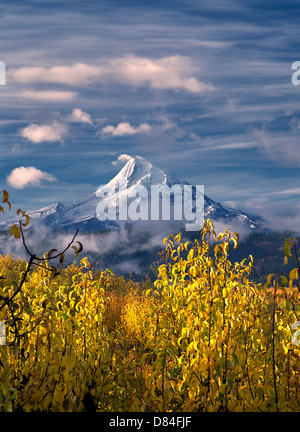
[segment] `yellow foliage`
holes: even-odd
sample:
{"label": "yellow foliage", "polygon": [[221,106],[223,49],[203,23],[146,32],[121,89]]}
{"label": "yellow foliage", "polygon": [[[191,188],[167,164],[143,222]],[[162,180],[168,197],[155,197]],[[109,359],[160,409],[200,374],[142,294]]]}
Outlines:
{"label": "yellow foliage", "polygon": [[[238,246],[238,235],[227,230],[217,236],[210,221],[206,220],[200,241],[182,243],[181,235],[168,237],[164,240],[166,263],[160,266],[158,277],[154,285],[141,285],[109,271],[95,271],[85,257],[78,266],[72,265],[65,269],[56,278],[51,278],[48,271],[40,267],[29,273],[21,291],[6,308],[0,310],[0,320],[5,323],[7,331],[7,344],[0,346],[0,411],[234,411],[299,411],[299,369],[300,363],[299,346],[292,343],[293,324],[300,316],[298,273],[295,269],[280,284],[273,275],[268,276],[265,286],[251,282],[252,256],[238,264],[229,261],[229,248]],[[26,266],[24,261],[14,260],[12,256],[0,257],[0,298],[10,297],[18,285]]]}
{"label": "yellow foliage", "polygon": [[[216,237],[212,223],[206,220],[202,234],[202,243],[195,241],[185,259],[180,255],[183,248],[180,239],[171,237],[165,240],[167,263],[159,268],[159,277],[155,283],[156,293],[160,301],[156,303],[150,321],[153,326],[153,317],[157,316],[155,334],[146,346],[151,353],[144,355],[151,365],[145,381],[146,390],[143,409],[157,411],[172,410],[195,411],[296,411],[300,409],[297,396],[300,386],[297,371],[299,367],[299,348],[291,342],[291,326],[299,313],[299,289],[289,287],[278,289],[278,283],[275,279],[271,287],[272,274],[268,279],[265,288],[250,281],[253,258],[234,264],[229,261],[229,245],[231,241],[235,249],[238,244],[238,235],[227,230]],[[211,238],[215,238],[216,244],[212,251]],[[298,276],[294,270],[290,276],[291,280]],[[168,382],[170,391],[166,392]],[[172,262],[167,258],[172,256]]]}
{"label": "yellow foliage", "polygon": [[137,348],[144,347],[147,340],[151,335],[153,326],[145,326],[145,322],[149,319],[152,311],[153,301],[140,293],[139,294],[136,289],[130,291],[125,298],[125,304],[122,310],[120,330],[126,343]]}

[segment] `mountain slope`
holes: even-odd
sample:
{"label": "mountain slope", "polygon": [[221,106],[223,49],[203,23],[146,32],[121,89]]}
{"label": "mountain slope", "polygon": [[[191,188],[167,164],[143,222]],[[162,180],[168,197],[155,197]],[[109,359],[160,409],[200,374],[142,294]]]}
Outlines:
{"label": "mountain slope", "polygon": [[[148,191],[150,196],[151,185],[165,185],[170,187],[176,185],[188,185],[188,183],[169,176],[162,170],[154,166],[145,159],[139,156],[136,156],[131,158],[113,179],[105,185],[99,187],[97,191],[89,195],[69,203],[58,203],[50,205],[39,210],[28,212],[32,223],[42,223],[56,229],[66,231],[73,230],[79,228],[81,232],[93,232],[114,231],[119,230],[123,222],[119,220],[120,212],[120,206],[117,205],[122,198],[127,198],[128,204],[134,200],[138,204],[142,205],[145,199],[142,195],[138,196],[141,189]],[[210,218],[211,220],[223,222],[229,225],[238,226],[254,231],[261,230],[263,222],[261,218],[256,216],[250,216],[239,210],[225,207],[221,204],[204,195],[204,219]],[[97,216],[97,207],[103,198],[102,203],[112,207],[116,207],[116,212],[117,220],[100,220]],[[0,231],[8,230],[12,223],[16,223],[18,219],[11,219],[0,223]],[[182,225],[184,222],[176,221],[177,225]],[[174,199],[169,202],[174,208]],[[195,190],[192,195],[195,197]]]}

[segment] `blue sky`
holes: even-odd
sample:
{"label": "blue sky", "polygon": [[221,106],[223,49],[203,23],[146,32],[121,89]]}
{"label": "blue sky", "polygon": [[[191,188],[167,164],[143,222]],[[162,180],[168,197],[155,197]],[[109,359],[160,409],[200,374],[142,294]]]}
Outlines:
{"label": "blue sky", "polygon": [[116,162],[120,154],[139,155],[179,178],[194,184],[203,184],[207,195],[215,200],[267,218],[274,227],[300,229],[299,141],[300,121],[300,87],[292,84],[292,63],[300,60],[298,19],[300,8],[299,1],[240,1],[236,0],[186,1],[66,1],[51,1],[1,2],[0,28],[1,38],[0,60],[7,65],[7,86],[0,86],[0,177],[2,189],[8,189],[15,208],[31,210],[59,201],[68,201],[94,191],[113,177],[125,162]]}

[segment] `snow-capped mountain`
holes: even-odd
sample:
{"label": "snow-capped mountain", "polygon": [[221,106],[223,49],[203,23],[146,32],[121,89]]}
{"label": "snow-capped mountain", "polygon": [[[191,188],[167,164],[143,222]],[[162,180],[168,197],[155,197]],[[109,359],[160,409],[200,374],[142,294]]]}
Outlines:
{"label": "snow-capped mountain", "polygon": [[[187,182],[178,180],[169,176],[162,170],[154,166],[145,159],[139,156],[133,156],[110,182],[98,188],[98,190],[91,194],[69,203],[56,203],[35,211],[28,212],[31,219],[31,224],[38,222],[59,230],[67,231],[79,228],[81,232],[99,232],[104,231],[119,230],[121,225],[124,221],[120,221],[120,206],[123,198],[127,198],[127,204],[135,200],[137,204],[142,205],[146,197],[139,193],[141,190],[148,191],[150,197],[151,186],[156,185],[165,185],[170,187],[176,185],[184,186],[189,184]],[[204,195],[204,219],[210,218],[213,221],[222,221],[229,225],[240,226],[254,231],[260,229],[262,225],[262,219],[257,216],[250,216],[239,210],[226,207]],[[99,202],[104,209],[104,204],[111,207],[115,206],[116,212],[116,219],[102,220],[99,219]],[[10,219],[0,223],[0,231],[8,230],[12,223],[17,223],[17,219]],[[174,205],[174,200],[171,195],[171,205]]]}

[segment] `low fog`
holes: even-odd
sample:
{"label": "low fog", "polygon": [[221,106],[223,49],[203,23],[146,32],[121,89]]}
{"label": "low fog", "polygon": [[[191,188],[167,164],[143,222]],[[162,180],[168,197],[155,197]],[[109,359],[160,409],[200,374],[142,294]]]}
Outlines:
{"label": "low fog", "polygon": [[[116,273],[125,274],[133,273],[140,274],[145,272],[152,262],[159,260],[159,254],[164,248],[163,239],[171,234],[175,235],[181,232],[183,240],[193,240],[200,237],[200,231],[190,232],[185,232],[184,227],[175,222],[165,221],[136,221],[129,226],[124,223],[120,225],[120,230],[93,234],[79,231],[75,239],[83,244],[83,250],[76,259],[74,251],[71,247],[65,255],[65,266],[75,261],[78,265],[83,257],[88,257],[89,261],[97,268],[109,268]],[[24,228],[24,233],[26,244],[30,252],[41,257],[45,253],[54,248],[59,252],[65,249],[74,236],[75,231],[66,232],[54,231],[51,227],[32,221],[31,226]],[[0,254],[8,254],[25,259],[29,257],[23,245],[22,238],[16,239],[6,233],[0,233]],[[215,230],[217,234],[229,228],[233,231],[238,231],[241,242],[245,241],[251,232],[243,226],[235,226],[220,222],[214,222]]]}

